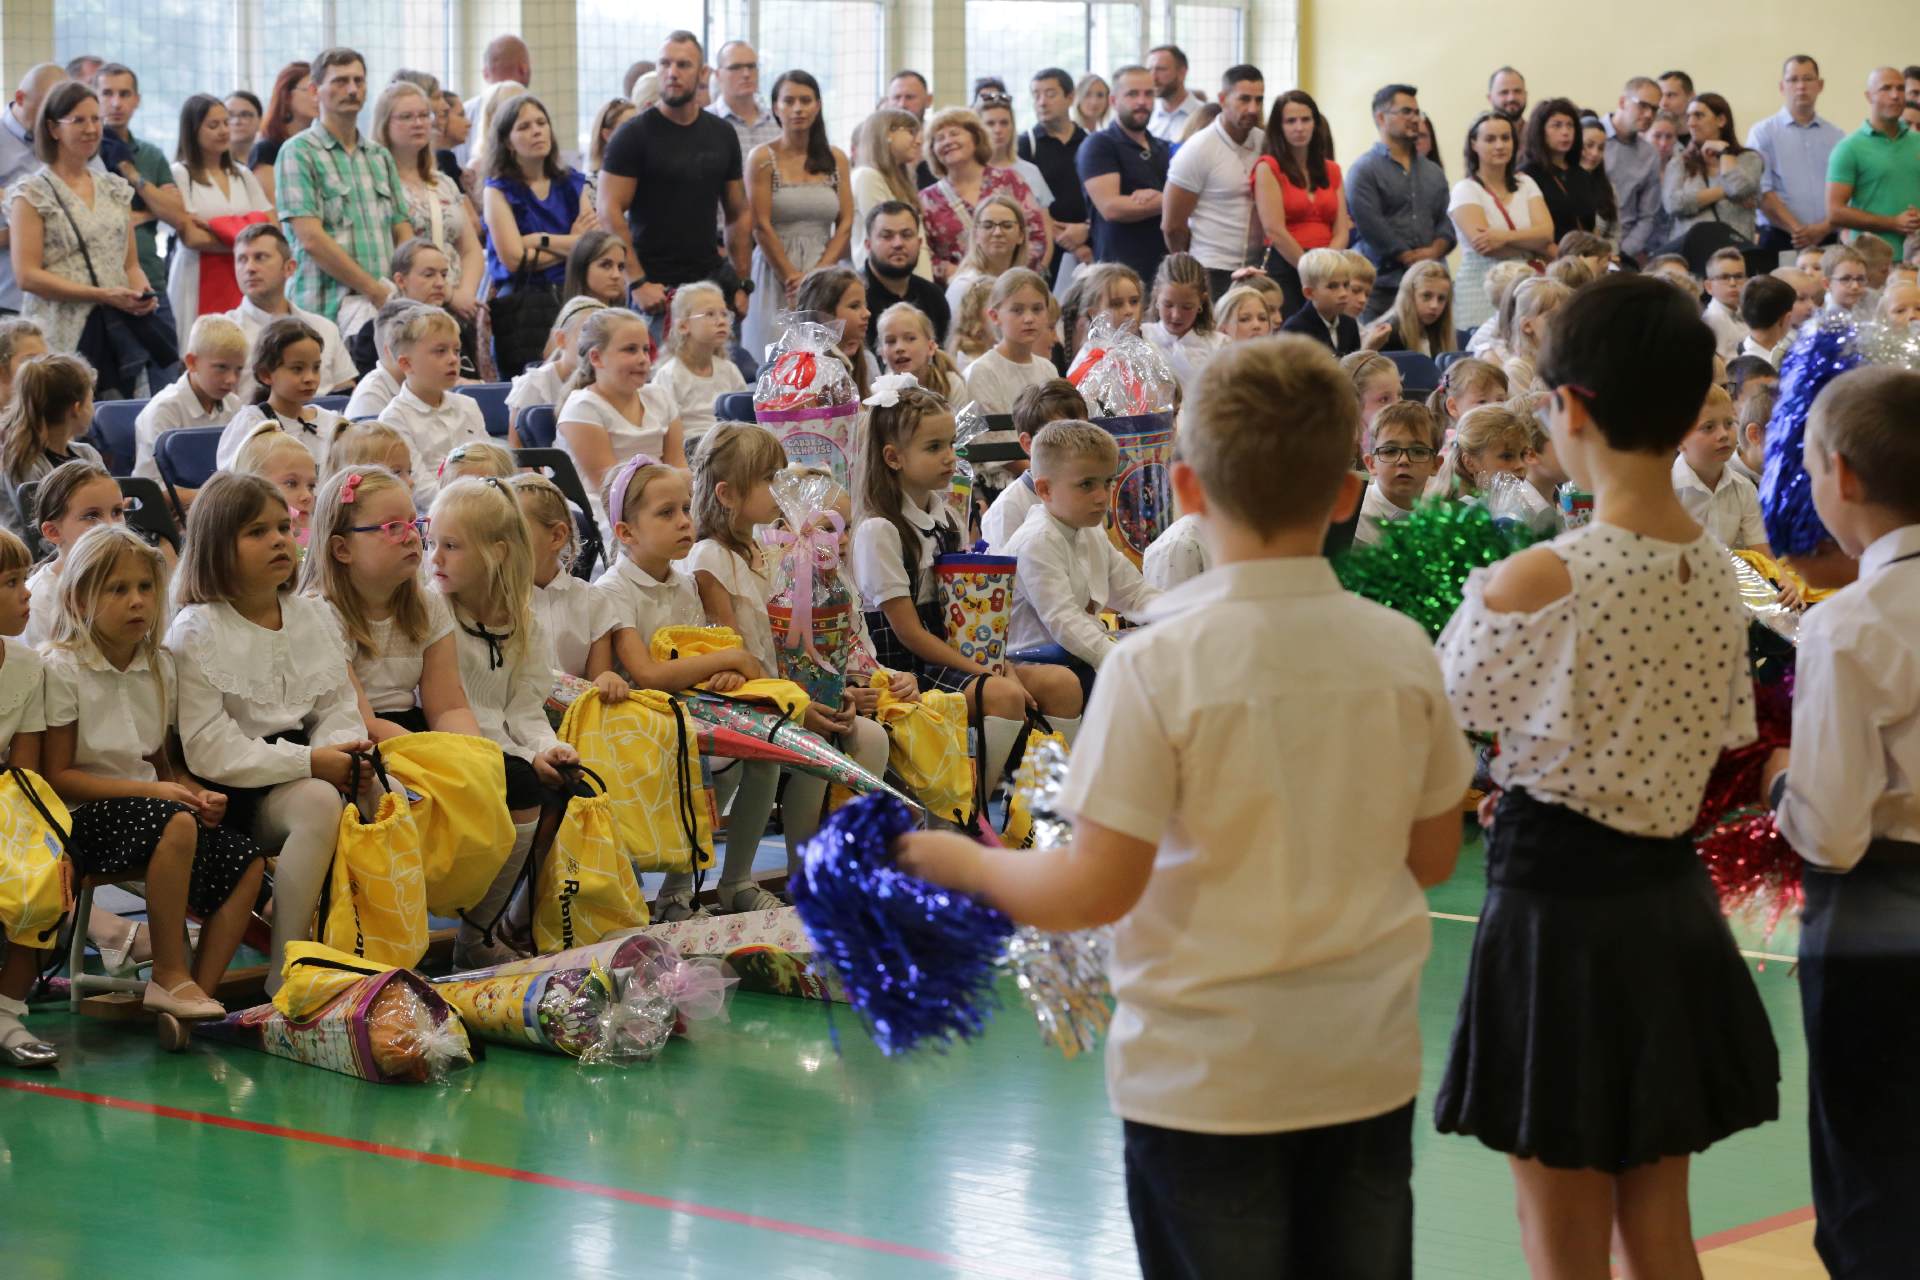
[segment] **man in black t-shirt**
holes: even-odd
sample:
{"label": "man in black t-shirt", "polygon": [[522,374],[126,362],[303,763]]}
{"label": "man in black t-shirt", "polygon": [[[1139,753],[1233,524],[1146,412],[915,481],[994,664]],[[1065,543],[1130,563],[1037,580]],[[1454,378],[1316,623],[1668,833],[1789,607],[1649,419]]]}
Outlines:
{"label": "man in black t-shirt", "polygon": [[[598,208],[601,224],[625,245],[628,255],[630,296],[636,307],[656,318],[664,314],[668,289],[710,278],[730,287],[736,312],[744,317],[750,285],[751,221],[742,178],[742,160],[737,135],[729,124],[700,108],[695,95],[704,74],[704,54],[696,36],[678,30],[666,37],[656,67],[661,95],[657,107],[630,118],[611,137],[598,187]],[[713,228],[724,211],[729,262],[717,251]]]}
{"label": "man in black t-shirt", "polygon": [[879,349],[879,318],[887,308],[898,302],[909,302],[927,314],[933,326],[937,345],[945,345],[950,317],[945,293],[938,285],[914,273],[921,254],[922,232],[917,210],[902,201],[888,200],[874,206],[866,218],[867,262],[863,273],[872,320],[868,328],[867,345],[877,353]]}

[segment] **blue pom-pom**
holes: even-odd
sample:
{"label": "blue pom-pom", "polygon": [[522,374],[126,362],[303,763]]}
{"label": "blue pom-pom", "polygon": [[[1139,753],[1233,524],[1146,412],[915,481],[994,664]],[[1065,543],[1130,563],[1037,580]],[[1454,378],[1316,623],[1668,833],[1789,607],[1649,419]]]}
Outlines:
{"label": "blue pom-pom", "polygon": [[838,974],[851,1006],[863,1018],[882,1053],[899,1055],[927,1043],[941,1048],[979,1033],[992,1009],[995,967],[1014,928],[1006,915],[973,899],[904,873],[895,864],[892,843],[918,825],[908,807],[893,797],[874,794],[860,797],[831,815],[802,851],[801,871],[789,884],[797,913],[816,947],[816,956]]}
{"label": "blue pom-pom", "polygon": [[1821,390],[1838,376],[1862,364],[1856,324],[1843,317],[1826,314],[1805,325],[1784,362],[1780,395],[1768,427],[1760,500],[1770,548],[1779,555],[1807,555],[1831,537],[1814,507],[1804,460],[1805,435],[1809,412]]}

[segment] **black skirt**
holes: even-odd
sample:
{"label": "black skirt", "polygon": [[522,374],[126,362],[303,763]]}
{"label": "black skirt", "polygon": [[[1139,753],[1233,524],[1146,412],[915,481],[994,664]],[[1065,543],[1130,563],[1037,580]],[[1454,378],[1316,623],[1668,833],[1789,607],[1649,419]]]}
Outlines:
{"label": "black skirt", "polygon": [[[877,663],[886,669],[916,675],[923,687],[961,693],[985,672],[983,668],[963,669],[924,661],[912,652],[899,638],[882,610],[867,610],[865,616]],[[916,611],[923,626],[932,635],[945,638],[945,621],[940,604],[936,600],[916,605]]]}
{"label": "black skirt", "polygon": [[[102,879],[141,878],[169,822],[176,814],[193,812],[184,803],[147,797],[119,797],[80,804],[72,810],[72,857],[81,874]],[[189,881],[187,905],[193,913],[204,918],[219,910],[235,890],[250,864],[263,855],[251,837],[233,829],[198,826],[198,841]]]}
{"label": "black skirt", "polygon": [[1503,794],[1487,851],[1488,891],[1434,1118],[1439,1131],[1476,1136],[1488,1147],[1554,1167],[1615,1173],[1665,1157],[1697,1153],[1730,1134],[1778,1118],[1778,1055],[1764,1009],[1705,872],[1686,837],[1659,839],[1627,835],[1565,808],[1511,790]]}

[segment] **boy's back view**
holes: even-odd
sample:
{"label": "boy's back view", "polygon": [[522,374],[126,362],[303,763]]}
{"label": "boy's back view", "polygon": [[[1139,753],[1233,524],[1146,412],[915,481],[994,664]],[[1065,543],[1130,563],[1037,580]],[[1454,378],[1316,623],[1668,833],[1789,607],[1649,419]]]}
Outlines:
{"label": "boy's back view", "polygon": [[1216,567],[1165,596],[1150,612],[1159,621],[1123,641],[1103,665],[1061,801],[1077,818],[1073,848],[1048,855],[990,852],[950,834],[909,836],[904,856],[916,872],[983,895],[1018,919],[1058,929],[1118,920],[1111,971],[1118,1004],[1107,1060],[1111,1098],[1126,1123],[1128,1187],[1143,1270],[1147,1278],[1292,1275],[1401,1276],[1411,1274],[1411,1122],[1420,1062],[1415,998],[1430,936],[1422,885],[1443,880],[1453,867],[1471,762],[1426,635],[1412,621],[1342,592],[1319,549],[1330,520],[1352,514],[1360,486],[1348,469],[1359,424],[1351,384],[1324,346],[1285,336],[1238,345],[1217,356],[1198,381],[1173,478],[1183,509],[1197,516]]}

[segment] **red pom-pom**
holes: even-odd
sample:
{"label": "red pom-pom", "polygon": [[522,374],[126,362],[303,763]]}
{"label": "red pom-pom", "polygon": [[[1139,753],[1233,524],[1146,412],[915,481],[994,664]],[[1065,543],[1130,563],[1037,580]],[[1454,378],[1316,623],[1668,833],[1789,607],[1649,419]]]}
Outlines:
{"label": "red pom-pom", "polygon": [[1804,900],[1802,860],[1780,834],[1770,812],[1745,808],[1729,814],[1695,840],[1696,851],[1706,868],[1726,912],[1756,910],[1765,914],[1765,930],[1770,934],[1785,914],[1799,909]]}

